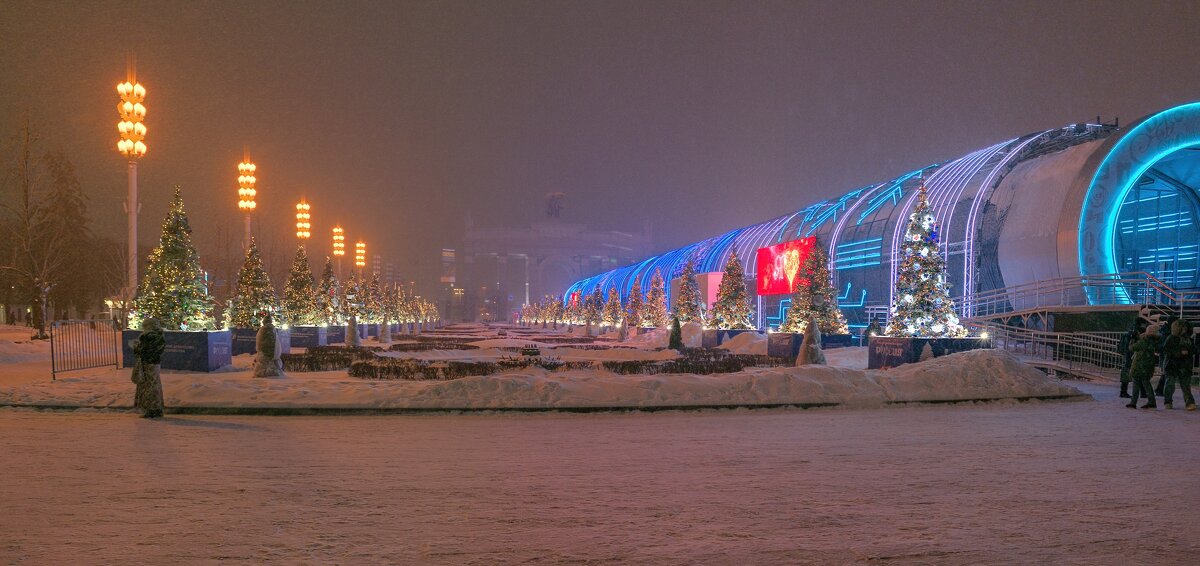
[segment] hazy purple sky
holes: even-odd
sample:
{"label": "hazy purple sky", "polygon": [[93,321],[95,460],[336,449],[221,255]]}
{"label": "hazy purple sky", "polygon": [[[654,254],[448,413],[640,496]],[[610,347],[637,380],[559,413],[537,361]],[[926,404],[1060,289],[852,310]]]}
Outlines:
{"label": "hazy purple sky", "polygon": [[467,209],[482,224],[524,225],[542,215],[542,196],[553,190],[567,193],[565,218],[599,226],[637,230],[647,218],[653,222],[657,249],[665,249],[800,208],[806,204],[1013,136],[1101,116],[1127,121],[1175,104],[1200,99],[1200,2],[641,2],[579,2],[5,2],[0,5],[0,124],[7,139],[21,111],[30,111],[48,143],[64,147],[77,166],[100,227],[119,235],[126,172],[115,148],[115,84],[124,78],[126,53],[137,53],[138,77],[148,88],[149,153],[141,165],[143,244],[156,237],[172,184],[182,184],[202,245],[222,222],[236,227],[236,166],[246,146],[259,167],[262,225],[283,235],[300,194],[313,202],[317,252],[324,256],[332,220],[394,262],[411,267],[406,278],[427,279],[435,270],[437,248],[456,245]]}

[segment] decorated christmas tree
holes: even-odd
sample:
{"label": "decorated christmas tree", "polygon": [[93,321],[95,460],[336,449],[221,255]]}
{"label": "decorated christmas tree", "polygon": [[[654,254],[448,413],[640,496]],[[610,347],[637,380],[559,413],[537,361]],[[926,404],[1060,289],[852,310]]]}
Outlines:
{"label": "decorated christmas tree", "polygon": [[953,310],[953,304],[949,297],[945,260],[940,252],[938,227],[934,220],[934,213],[928,203],[926,188],[922,186],[917,198],[917,204],[910,217],[901,247],[901,257],[894,300],[887,332],[888,336],[961,337],[967,334]]}
{"label": "decorated christmas tree", "polygon": [[182,199],[180,190],[177,186],[169,211],[163,223],[159,246],[155,248],[148,259],[145,274],[141,282],[134,304],[135,313],[131,320],[131,327],[137,327],[141,320],[155,317],[166,330],[188,330],[211,329],[215,326],[212,316],[214,302],[208,291],[206,276],[199,263],[199,255],[191,241],[191,230]]}
{"label": "decorated christmas tree", "polygon": [[362,289],[363,295],[363,316],[361,322],[374,324],[381,322],[381,312],[383,308],[382,284],[378,272],[375,272],[370,279]]}
{"label": "decorated christmas tree", "polygon": [[603,304],[604,300],[601,289],[598,285],[591,294],[587,298],[584,305],[584,322],[590,326],[600,322],[603,309]]}
{"label": "decorated christmas tree", "polygon": [[235,328],[256,328],[261,325],[263,314],[274,313],[279,309],[276,293],[264,268],[256,243],[251,239],[244,264],[239,271],[235,292],[229,310],[229,322]]}
{"label": "decorated christmas tree", "polygon": [[332,325],[340,322],[340,299],[337,280],[331,260],[327,257],[320,284],[317,290],[315,301],[316,309],[319,314],[320,322]]}
{"label": "decorated christmas tree", "polygon": [[642,327],[664,327],[668,324],[668,320],[665,287],[665,283],[660,271],[656,269],[651,281],[651,285],[646,297],[646,301],[642,311]]}
{"label": "decorated christmas tree", "polygon": [[751,309],[744,279],[745,277],[743,267],[736,254],[736,250],[732,250],[725,266],[725,270],[718,288],[718,293],[716,301],[711,310],[711,317],[714,324],[721,329],[754,329],[750,321]]}
{"label": "decorated christmas tree", "polygon": [[349,322],[351,317],[356,317],[359,323],[363,322],[363,297],[358,278],[354,275],[351,276],[342,289],[341,306],[341,317],[343,321]]}
{"label": "decorated christmas tree", "polygon": [[583,308],[582,303],[583,301],[578,294],[572,295],[564,309],[564,317],[569,324],[576,325],[581,324],[583,319]]}
{"label": "decorated christmas tree", "polygon": [[640,326],[642,323],[642,317],[644,305],[644,299],[639,279],[635,278],[626,307],[625,318],[627,326]]}
{"label": "decorated christmas tree", "polygon": [[784,321],[780,327],[780,331],[803,333],[811,319],[817,320],[819,330],[824,334],[847,334],[849,330],[847,323],[837,304],[837,293],[833,286],[827,254],[824,247],[818,241],[801,266],[801,276],[796,278],[791,298],[791,306]]}
{"label": "decorated christmas tree", "polygon": [[300,245],[297,250],[284,291],[284,312],[288,325],[317,325],[323,321],[323,316],[317,305],[317,292],[314,279],[304,246]]}
{"label": "decorated christmas tree", "polygon": [[614,287],[609,289],[608,298],[604,305],[602,316],[603,325],[615,327],[623,320],[623,307],[617,289]]}
{"label": "decorated christmas tree", "polygon": [[675,301],[674,315],[681,323],[694,322],[703,323],[703,305],[695,275],[695,269],[693,261],[689,260],[685,265],[681,274],[681,280],[679,294]]}

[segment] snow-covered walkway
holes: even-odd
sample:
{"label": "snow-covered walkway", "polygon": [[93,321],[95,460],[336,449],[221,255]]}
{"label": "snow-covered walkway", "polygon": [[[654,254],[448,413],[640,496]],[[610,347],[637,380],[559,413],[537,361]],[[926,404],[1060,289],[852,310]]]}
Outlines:
{"label": "snow-covered walkway", "polygon": [[124,413],[0,410],[3,479],[0,483],[0,564],[123,563],[503,564],[528,563],[753,564],[1192,564],[1200,551],[1200,510],[1196,497],[1200,455],[1197,413],[1128,410],[1115,397],[1115,387],[1083,385],[1096,401],[911,406],[892,409],[739,410],[600,414],[524,414],[324,417],[174,416],[151,422]]}

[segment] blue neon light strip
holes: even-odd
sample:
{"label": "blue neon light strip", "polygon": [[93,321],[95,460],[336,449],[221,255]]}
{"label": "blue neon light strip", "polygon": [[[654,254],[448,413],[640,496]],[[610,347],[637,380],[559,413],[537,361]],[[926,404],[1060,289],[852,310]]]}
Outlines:
{"label": "blue neon light strip", "polygon": [[886,201],[891,200],[894,205],[899,203],[903,193],[903,186],[904,182],[923,172],[925,169],[918,169],[903,176],[894,181],[891,187],[887,190],[875,196],[869,203],[868,207],[859,217],[857,225],[861,225],[865,218],[880,208]]}

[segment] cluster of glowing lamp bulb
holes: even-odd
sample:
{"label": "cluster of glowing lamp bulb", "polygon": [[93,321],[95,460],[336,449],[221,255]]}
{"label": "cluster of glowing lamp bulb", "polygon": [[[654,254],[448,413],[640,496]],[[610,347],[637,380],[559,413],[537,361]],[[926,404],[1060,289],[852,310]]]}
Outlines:
{"label": "cluster of glowing lamp bulb", "polygon": [[249,212],[256,208],[255,198],[256,194],[255,186],[256,180],[255,174],[256,168],[255,164],[246,161],[238,164],[239,175],[238,180],[239,187],[238,192],[239,197],[238,208],[244,211]]}
{"label": "cluster of glowing lamp bulb", "polygon": [[146,115],[146,107],[141,103],[145,100],[146,90],[140,83],[133,84],[128,81],[117,85],[117,90],[122,100],[118,104],[118,110],[121,120],[117,125],[121,138],[118,142],[117,147],[120,153],[131,160],[145,155],[147,147],[143,140],[147,131],[146,127],[142,122]]}
{"label": "cluster of glowing lamp bulb", "polygon": [[345,241],[344,230],[339,226],[333,228],[333,256],[340,257],[345,255],[345,246],[344,239]]}
{"label": "cluster of glowing lamp bulb", "polygon": [[303,201],[296,205],[296,230],[296,235],[299,239],[304,240],[310,238],[311,234],[310,230],[311,226],[310,221],[310,205]]}
{"label": "cluster of glowing lamp bulb", "polygon": [[366,244],[360,241],[355,244],[355,266],[359,268],[365,267],[366,263],[365,259],[366,255]]}

